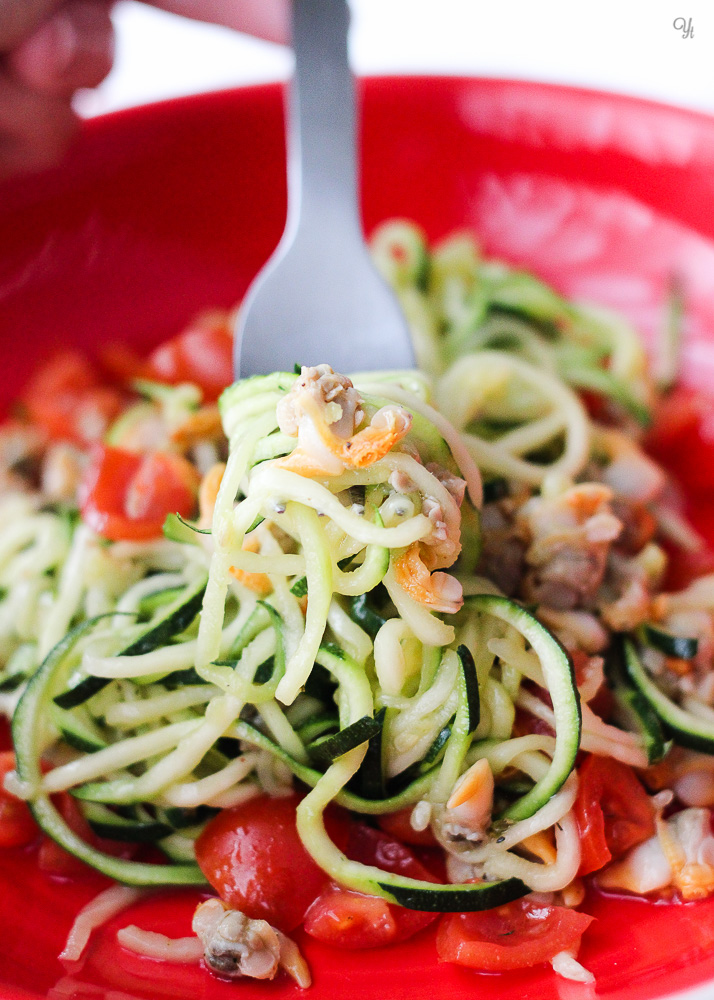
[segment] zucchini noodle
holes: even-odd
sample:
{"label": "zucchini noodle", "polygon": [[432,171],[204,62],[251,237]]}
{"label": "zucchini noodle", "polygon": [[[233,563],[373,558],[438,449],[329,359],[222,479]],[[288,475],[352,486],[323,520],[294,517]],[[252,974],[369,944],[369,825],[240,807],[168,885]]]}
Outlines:
{"label": "zucchini noodle", "polygon": [[[701,753],[714,753],[714,576],[703,577],[678,594],[660,594],[665,558],[656,529],[692,547],[697,538],[663,506],[664,474],[640,449],[635,426],[649,421],[656,400],[640,341],[623,321],[595,307],[566,301],[536,278],[483,258],[473,240],[460,234],[431,249],[417,228],[399,221],[377,231],[373,250],[415,327],[416,350],[424,371],[340,374],[324,364],[242,380],[225,390],[215,409],[195,387],[136,383],[141,394],[107,431],[108,446],[178,462],[193,491],[183,517],[170,510],[163,533],[103,535],[85,512],[30,491],[0,500],[0,690],[12,709],[17,767],[7,788],[27,800],[46,833],[100,871],[133,885],[201,884],[200,838],[217,809],[249,807],[257,797],[289,795],[295,781],[306,790],[297,808],[297,832],[310,857],[340,886],[423,912],[467,912],[504,905],[529,893],[575,892],[587,853],[581,778],[593,758],[626,770],[656,816],[634,772],[669,763],[670,738]],[[330,837],[324,811],[338,805],[375,822],[405,809],[414,834],[431,834],[447,857],[448,885],[409,877],[351,859]],[[152,841],[170,863],[125,862],[81,842],[52,804],[50,796],[69,790],[94,831]],[[142,451],[148,433],[160,434],[160,445]],[[600,706],[605,682],[613,709]]]}

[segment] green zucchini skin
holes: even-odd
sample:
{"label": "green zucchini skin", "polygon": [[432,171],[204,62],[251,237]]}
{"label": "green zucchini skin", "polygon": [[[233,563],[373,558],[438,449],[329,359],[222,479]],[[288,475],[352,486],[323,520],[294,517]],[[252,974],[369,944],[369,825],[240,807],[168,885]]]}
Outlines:
{"label": "green zucchini skin", "polygon": [[199,806],[191,808],[169,807],[161,810],[160,814],[171,829],[173,831],[194,827],[205,822],[209,819],[218,814],[219,809],[207,806]]}
{"label": "green zucchini skin", "polygon": [[709,754],[714,754],[714,725],[682,708],[664,694],[644,669],[633,643],[628,640],[624,642],[625,660],[625,668],[629,679],[658,717],[666,731],[674,737],[677,743],[683,746]]}
{"label": "green zucchini skin", "polygon": [[170,540],[185,544],[197,544],[198,540],[197,535],[211,535],[211,529],[201,529],[187,521],[178,514],[174,513],[169,513],[166,518],[162,530],[165,537]]}
{"label": "green zucchini skin", "polygon": [[265,516],[258,514],[254,520],[248,528],[246,532],[246,535],[250,534],[253,531],[265,520]]}
{"label": "green zucchini skin", "polygon": [[107,744],[95,727],[91,727],[68,710],[62,709],[53,702],[49,707],[49,716],[57,727],[66,743],[73,748],[86,753],[92,753],[105,748]]}
{"label": "green zucchini skin", "polygon": [[617,705],[617,715],[627,724],[627,728],[633,729],[641,735],[647,756],[648,763],[653,764],[662,760],[671,747],[671,741],[665,739],[663,729],[658,716],[640,690],[623,684],[611,689]]}
{"label": "green zucchini skin", "polygon": [[172,826],[157,820],[147,820],[129,819],[114,812],[105,806],[95,803],[83,803],[82,811],[93,831],[100,837],[117,841],[137,843],[153,843],[166,837],[173,832]]}
{"label": "green zucchini skin", "polygon": [[427,752],[419,766],[422,773],[426,767],[435,763],[446,745],[451,734],[454,720],[449,721],[437,735]]}
{"label": "green zucchini skin", "polygon": [[312,743],[320,737],[334,733],[339,730],[339,722],[336,714],[321,714],[309,719],[299,727],[297,731],[300,738],[306,745]]}
{"label": "green zucchini skin", "polygon": [[469,733],[473,733],[478,727],[480,720],[480,698],[478,680],[473,656],[466,645],[460,644],[457,649],[465,690],[468,713],[468,721]]}
{"label": "green zucchini skin", "polygon": [[[379,815],[395,811],[408,805],[412,805],[427,792],[434,775],[429,772],[418,777],[398,793],[387,797],[375,797],[344,790],[337,796],[335,801],[349,810],[367,815]],[[300,763],[270,738],[246,721],[240,720],[231,727],[228,734],[232,738],[236,738],[251,745],[267,750],[283,762],[298,780],[309,787],[314,787],[323,775],[320,771],[310,765]],[[368,746],[372,746],[379,740],[376,735]]]}
{"label": "green zucchini skin", "polygon": [[162,684],[170,690],[181,688],[187,686],[200,685],[204,685],[206,682],[198,673],[193,666],[188,668],[175,671],[163,678]]}
{"label": "green zucchini skin", "polygon": [[662,725],[658,716],[643,694],[631,681],[624,667],[625,652],[622,643],[617,643],[608,657],[606,663],[607,680],[615,702],[615,720],[628,730],[638,733],[642,738],[649,764],[654,764],[663,758],[671,747],[671,741],[666,740]]}
{"label": "green zucchini skin", "polygon": [[35,645],[30,643],[23,643],[10,657],[4,667],[0,672],[0,692],[10,692],[15,690],[27,680],[37,666],[35,659]]}
{"label": "green zucchini skin", "polygon": [[62,709],[70,709],[84,703],[104,688],[110,683],[109,679],[94,677],[87,677],[76,685],[58,696],[54,700],[56,705]]}
{"label": "green zucchini skin", "polygon": [[[203,874],[195,864],[171,866],[129,861],[108,855],[88,845],[69,827],[48,796],[38,791],[27,803],[39,827],[52,839],[70,853],[102,873],[122,883],[141,886],[184,885],[198,885],[206,883]],[[41,781],[40,760],[40,728],[51,701],[51,691],[61,677],[68,656],[78,639],[95,625],[98,619],[94,618],[75,627],[51,650],[38,670],[30,679],[13,717],[12,734],[16,757],[18,777],[32,789],[39,789]]]}
{"label": "green zucchini skin", "polygon": [[[163,615],[159,620],[151,624],[147,631],[118,654],[122,656],[142,655],[169,643],[172,638],[185,630],[193,621],[201,608],[206,585],[206,578],[202,578],[199,582],[184,591],[181,601],[168,606]],[[109,684],[112,680],[105,678],[87,677],[76,685],[54,698],[55,704],[62,709],[69,709],[82,704]]]}
{"label": "green zucchini skin", "polygon": [[668,656],[687,660],[695,657],[698,650],[698,640],[694,638],[677,636],[652,624],[645,624],[643,628],[644,636],[647,643]]}
{"label": "green zucchini skin", "polygon": [[172,638],[185,630],[193,621],[201,609],[207,578],[203,577],[199,582],[186,589],[181,602],[177,607],[170,607],[165,616],[152,626],[147,632],[124,649],[120,655],[127,656],[142,655],[167,644]]}
{"label": "green zucchini skin", "polygon": [[377,724],[378,728],[374,735],[370,738],[364,759],[355,777],[355,786],[364,798],[377,800],[385,798],[385,784],[384,771],[382,763],[383,743],[383,728],[387,709],[383,707],[376,712],[373,721]]}
{"label": "green zucchini skin", "polygon": [[272,670],[269,676],[261,682],[258,678],[259,667],[254,678],[254,683],[262,683],[268,686],[273,694],[285,672],[286,658],[283,635],[284,629],[282,618],[276,608],[264,601],[260,601],[259,605],[265,609],[274,625],[276,637],[276,648],[273,658]]}
{"label": "green zucchini skin", "polygon": [[404,885],[402,881],[392,880],[387,874],[377,883],[380,889],[397,904],[408,909],[439,913],[460,912],[473,912],[492,909],[527,895],[531,890],[519,879],[513,878],[499,882],[476,884],[472,887],[458,886],[435,886],[428,888],[426,883],[420,888]]}
{"label": "green zucchini skin", "polygon": [[579,694],[577,689],[572,662],[568,653],[552,633],[527,610],[508,598],[484,594],[468,597],[469,602],[487,614],[495,616],[513,627],[523,635],[539,657],[552,702],[556,726],[556,749],[550,768],[544,777],[527,793],[513,803],[497,818],[515,821],[528,818],[546,803],[562,786],[573,769],[579,749],[582,725]]}
{"label": "green zucchini skin", "polygon": [[28,674],[18,672],[3,678],[0,682],[0,693],[9,693],[17,689],[27,678]]}
{"label": "green zucchini skin", "polygon": [[309,755],[317,762],[329,766],[332,762],[351,750],[374,737],[381,731],[381,722],[375,718],[365,716],[337,733],[314,742],[308,748]]}
{"label": "green zucchini skin", "polygon": [[373,640],[378,632],[386,620],[369,605],[367,593],[351,598],[349,612],[350,616]]}
{"label": "green zucchini skin", "polygon": [[140,614],[148,618],[161,608],[173,603],[183,594],[184,586],[174,586],[149,594],[143,598],[139,606],[139,610]]}

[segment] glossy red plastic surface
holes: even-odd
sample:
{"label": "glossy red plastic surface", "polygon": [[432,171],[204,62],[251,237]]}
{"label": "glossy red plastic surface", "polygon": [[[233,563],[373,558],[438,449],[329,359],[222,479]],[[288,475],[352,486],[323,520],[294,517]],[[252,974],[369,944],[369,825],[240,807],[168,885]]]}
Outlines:
{"label": "glossy red plastic surface", "polygon": [[[568,294],[620,309],[650,338],[662,321],[665,290],[673,272],[683,280],[687,299],[685,379],[703,389],[714,387],[714,121],[699,115],[616,96],[514,82],[399,78],[367,81],[364,87],[364,214],[366,229],[395,214],[417,219],[433,239],[465,225],[479,233],[485,250],[533,270]],[[280,236],[285,208],[281,93],[274,86],[170,102],[93,121],[65,166],[52,174],[17,182],[0,190],[0,335],[4,352],[0,402],[9,403],[39,358],[60,342],[88,347],[119,340],[147,349],[178,330],[199,309],[235,303]],[[113,933],[127,921],[175,935],[187,932],[196,893],[165,894],[143,902],[99,933],[82,968],[67,974],[56,958],[76,910],[105,884],[96,875],[77,883],[53,882],[38,871],[32,848],[0,851],[0,998],[124,998],[288,998],[300,993],[292,984],[219,983],[200,968],[168,967],[118,948]],[[714,900],[680,907],[591,897],[586,908],[598,918],[586,935],[580,960],[597,975],[597,996],[611,1000],[647,1000],[714,977]],[[592,988],[558,979],[545,967],[495,978],[437,964],[432,929],[401,945],[364,954],[332,951],[311,940],[302,942],[315,976],[310,1000],[396,999],[591,1000]],[[701,508],[694,516],[706,528],[707,513]]]}

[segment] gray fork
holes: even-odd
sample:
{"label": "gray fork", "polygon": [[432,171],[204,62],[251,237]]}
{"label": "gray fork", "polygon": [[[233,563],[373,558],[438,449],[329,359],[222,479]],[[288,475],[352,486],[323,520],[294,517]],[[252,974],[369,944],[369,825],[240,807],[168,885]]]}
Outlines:
{"label": "gray fork", "polygon": [[348,65],[347,44],[349,13],[345,0],[293,0],[293,43],[295,54],[295,74],[290,87],[287,120],[288,168],[288,210],[286,226],[277,249],[251,285],[241,310],[236,331],[235,362],[236,377],[293,369],[294,364],[330,364],[337,372],[414,367],[415,361],[407,324],[395,297],[374,268],[362,234],[357,187],[354,81]]}

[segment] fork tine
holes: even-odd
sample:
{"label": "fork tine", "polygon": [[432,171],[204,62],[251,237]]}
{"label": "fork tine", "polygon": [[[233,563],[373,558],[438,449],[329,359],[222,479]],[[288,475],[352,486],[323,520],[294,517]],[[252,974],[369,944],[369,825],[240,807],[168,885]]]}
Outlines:
{"label": "fork tine", "polygon": [[337,370],[413,367],[415,362],[408,327],[394,295],[375,270],[364,243],[359,216],[356,177],[354,85],[347,58],[348,9],[345,0],[293,0],[293,39],[297,66],[291,87],[288,120],[288,221],[279,246],[250,288],[239,317],[234,355],[237,378],[303,364],[330,363]]}

